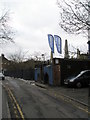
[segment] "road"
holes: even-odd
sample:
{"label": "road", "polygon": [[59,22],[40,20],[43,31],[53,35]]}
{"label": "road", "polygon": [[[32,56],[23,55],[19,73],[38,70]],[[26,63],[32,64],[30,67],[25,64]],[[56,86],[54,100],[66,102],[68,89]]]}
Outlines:
{"label": "road", "polygon": [[81,109],[73,104],[72,105],[70,101],[63,100],[60,96],[58,100],[55,96],[56,95],[52,95],[49,90],[35,86],[35,84],[29,84],[29,83],[19,79],[10,78],[6,78],[6,80],[2,82],[2,92],[3,96],[2,103],[2,113],[3,118],[22,118],[23,120],[27,118],[88,118],[88,112],[84,111],[86,110]]}

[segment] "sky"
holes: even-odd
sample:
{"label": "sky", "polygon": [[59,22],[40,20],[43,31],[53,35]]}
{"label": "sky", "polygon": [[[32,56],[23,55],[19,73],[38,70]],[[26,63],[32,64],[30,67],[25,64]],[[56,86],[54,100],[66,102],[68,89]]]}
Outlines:
{"label": "sky", "polygon": [[55,50],[54,57],[63,57],[64,52],[65,40],[66,38],[68,41],[69,48],[71,51],[75,51],[77,47],[78,48],[84,53],[87,53],[87,38],[82,36],[83,35],[72,35],[68,34],[63,30],[60,28],[59,23],[60,17],[59,13],[60,11],[56,3],[57,3],[57,0],[0,0],[0,10],[2,11],[9,10],[10,12],[10,26],[15,30],[15,34],[14,39],[15,43],[9,43],[1,45],[0,46],[0,53],[4,53],[6,57],[7,56],[10,56],[8,55],[13,54],[16,52],[21,51],[25,53],[25,52],[27,53],[27,57],[30,57],[30,55],[39,54],[47,54],[47,59],[50,55],[50,48],[48,43],[48,39],[47,35],[49,34],[56,35],[60,36],[62,40],[62,54],[58,54],[55,46]]}

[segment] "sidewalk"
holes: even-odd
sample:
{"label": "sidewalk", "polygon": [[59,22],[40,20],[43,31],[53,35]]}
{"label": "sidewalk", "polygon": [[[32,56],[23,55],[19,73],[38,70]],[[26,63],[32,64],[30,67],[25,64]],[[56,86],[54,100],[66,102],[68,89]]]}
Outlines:
{"label": "sidewalk", "polygon": [[79,103],[85,106],[88,106],[88,88],[79,88],[81,89],[73,88],[69,88],[62,86],[64,87],[58,86],[60,87],[55,87],[51,86],[53,87],[39,83],[35,83],[37,86],[47,89],[57,95],[61,95],[69,99]]}
{"label": "sidewalk", "polygon": [[40,87],[43,88],[48,89],[50,87],[46,85],[41,83],[35,82],[35,85]]}

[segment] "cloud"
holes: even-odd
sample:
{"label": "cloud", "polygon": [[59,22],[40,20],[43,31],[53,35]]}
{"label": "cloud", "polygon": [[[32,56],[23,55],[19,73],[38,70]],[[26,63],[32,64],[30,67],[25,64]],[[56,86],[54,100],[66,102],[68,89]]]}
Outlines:
{"label": "cloud", "polygon": [[[56,34],[60,36],[62,38],[63,48],[64,50],[64,43],[65,39],[69,40],[69,44],[73,44],[77,46],[77,45],[81,45],[80,39],[84,39],[83,40],[82,44],[85,44],[86,40],[87,42],[86,38],[80,37],[81,36],[77,37],[66,34],[62,29],[61,30],[58,24],[59,22],[59,10],[56,4],[56,0],[1,0],[1,5],[8,9],[10,9],[12,13],[11,16],[11,20],[10,25],[17,31],[16,34],[15,41],[18,47],[20,47],[24,50],[28,50],[32,53],[35,51],[48,52],[49,54],[50,50],[48,43],[47,34],[52,34],[52,35]],[[12,47],[10,43],[10,45],[10,50],[9,48],[8,51],[8,53],[12,49],[17,49],[17,47]],[[5,52],[5,48],[6,50],[8,47],[5,46],[3,51]]]}

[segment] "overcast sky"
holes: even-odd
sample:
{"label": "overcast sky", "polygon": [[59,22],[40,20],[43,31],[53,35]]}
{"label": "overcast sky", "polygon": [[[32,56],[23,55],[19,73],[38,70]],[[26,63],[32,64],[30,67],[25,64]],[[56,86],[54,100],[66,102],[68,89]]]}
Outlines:
{"label": "overcast sky", "polygon": [[[68,40],[69,48],[69,49],[73,49],[72,45],[73,46],[76,48],[80,48],[81,51],[86,52],[87,52],[87,38],[83,37],[82,38],[82,35],[75,36],[77,35],[70,35],[65,32],[60,28],[59,23],[59,9],[56,3],[57,0],[0,0],[0,10],[10,10],[11,14],[10,15],[11,19],[10,20],[10,24],[16,32],[16,34],[14,37],[15,44],[13,44],[11,43],[2,45],[0,49],[0,52],[5,54],[6,55],[20,50],[24,51],[28,51],[28,54],[34,54],[34,52],[40,52],[41,54],[46,53],[49,55],[50,55],[50,50],[48,42],[48,38],[47,35],[50,34],[55,35],[59,35],[62,39],[62,45],[64,50],[64,43],[66,38]],[[58,56],[59,58],[59,55],[56,50],[56,47],[54,56]]]}

